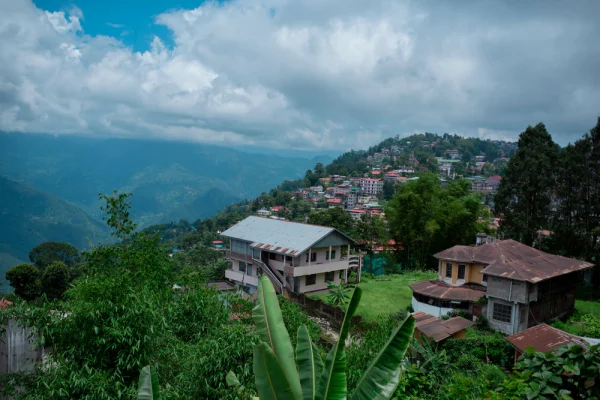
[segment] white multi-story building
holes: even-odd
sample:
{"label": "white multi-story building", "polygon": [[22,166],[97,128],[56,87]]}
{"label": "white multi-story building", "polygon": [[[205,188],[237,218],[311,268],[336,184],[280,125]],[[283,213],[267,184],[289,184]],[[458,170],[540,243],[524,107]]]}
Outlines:
{"label": "white multi-story building", "polygon": [[230,239],[230,250],[226,253],[232,264],[231,268],[225,271],[226,278],[234,282],[238,288],[253,294],[258,285],[258,277],[263,274],[267,275],[272,282],[275,290],[281,293],[286,289],[291,292],[298,293],[310,292],[327,289],[327,281],[337,284],[341,281],[346,282],[349,268],[356,268],[360,280],[359,259],[355,256],[349,256],[351,247],[356,242],[341,232],[333,228],[250,216],[223,232],[222,236]]}
{"label": "white multi-story building", "polygon": [[361,178],[360,181],[360,186],[363,193],[376,195],[382,192],[383,188],[383,181],[378,179],[370,178]]}

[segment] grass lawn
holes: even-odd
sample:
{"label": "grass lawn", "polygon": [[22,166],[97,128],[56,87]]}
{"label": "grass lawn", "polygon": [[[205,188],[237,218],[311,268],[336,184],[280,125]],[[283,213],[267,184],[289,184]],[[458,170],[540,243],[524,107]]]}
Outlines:
{"label": "grass lawn", "polygon": [[575,304],[575,308],[577,312],[585,314],[593,314],[595,317],[600,318],[600,301],[576,300]]}
{"label": "grass lawn", "polygon": [[[402,274],[384,276],[377,278],[371,278],[364,272],[361,278],[362,282],[358,285],[363,291],[362,298],[356,313],[369,321],[381,315],[388,315],[406,309],[411,303],[412,292],[408,284],[424,280],[437,278],[437,272],[410,272]],[[307,295],[311,298],[326,301],[327,293]],[[347,294],[351,296],[351,292]]]}

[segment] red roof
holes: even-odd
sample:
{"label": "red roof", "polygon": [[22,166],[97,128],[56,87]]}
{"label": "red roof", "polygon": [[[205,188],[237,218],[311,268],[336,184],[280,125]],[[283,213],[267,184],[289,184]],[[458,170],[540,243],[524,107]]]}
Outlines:
{"label": "red roof", "polygon": [[10,301],[6,300],[3,298],[1,299],[0,300],[0,310],[6,309],[7,308],[13,305],[14,304]]}
{"label": "red roof", "polygon": [[486,179],[488,181],[492,180],[497,181],[503,180],[501,176],[491,176]]}
{"label": "red roof", "polygon": [[416,312],[412,314],[415,319],[415,328],[417,329],[427,337],[432,338],[436,343],[455,334],[475,324],[474,323],[462,317],[454,317],[445,321],[439,319],[429,314],[422,312]]}
{"label": "red roof", "polygon": [[370,173],[372,173],[372,175],[378,175],[382,172],[378,170],[374,170]]}
{"label": "red roof", "polygon": [[546,253],[513,240],[502,240],[475,247],[458,245],[433,255],[437,259],[471,263],[479,263],[487,265],[482,272],[483,274],[534,283],[547,279],[592,267],[594,264],[579,260]]}
{"label": "red roof", "polygon": [[364,213],[367,211],[363,209],[352,209],[354,210],[350,210],[349,212],[354,213]]}
{"label": "red roof", "polygon": [[221,244],[224,242],[220,240],[216,240],[211,242],[214,244]]}
{"label": "red roof", "polygon": [[485,290],[484,286],[478,287],[464,285],[455,287],[437,280],[426,280],[418,282],[409,285],[415,294],[416,293],[435,298],[452,301],[465,301],[474,302],[485,295]]}
{"label": "red roof", "polygon": [[278,212],[284,209],[284,206],[278,205],[280,206],[274,206],[270,209],[273,211]]}
{"label": "red roof", "polygon": [[341,199],[337,199],[338,198],[334,199],[329,199],[328,198],[327,203],[337,204],[341,203]]}
{"label": "red roof", "polygon": [[579,337],[560,330],[543,323],[530,328],[511,336],[505,338],[508,342],[521,352],[525,352],[526,348],[532,346],[536,351],[545,352],[556,349],[556,348],[573,343],[585,348],[588,344],[585,340]]}
{"label": "red roof", "polygon": [[397,177],[396,180],[401,181],[408,181],[408,178],[406,177]]}

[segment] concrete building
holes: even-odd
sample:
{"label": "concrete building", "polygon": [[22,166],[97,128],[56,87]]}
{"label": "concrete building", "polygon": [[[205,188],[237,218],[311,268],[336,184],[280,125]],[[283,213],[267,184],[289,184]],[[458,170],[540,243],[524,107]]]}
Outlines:
{"label": "concrete building", "polygon": [[238,288],[252,295],[258,286],[258,277],[264,273],[270,278],[276,291],[282,293],[284,289],[296,293],[303,293],[327,289],[327,280],[337,284],[341,281],[346,282],[349,268],[356,268],[359,278],[358,259],[350,255],[351,246],[357,244],[354,240],[334,228],[255,217],[246,218],[221,234],[231,240],[230,249],[226,254],[232,264],[231,269],[226,270],[225,277],[235,283]]}
{"label": "concrete building", "polygon": [[382,192],[383,188],[383,184],[384,182],[378,179],[370,178],[361,178],[360,181],[360,187],[363,193],[368,194],[377,195]]}
{"label": "concrete building", "polygon": [[443,315],[453,308],[463,309],[471,314],[486,316],[492,329],[511,335],[540,323],[564,316],[574,308],[576,286],[583,282],[584,271],[592,268],[593,264],[583,261],[545,253],[512,240],[503,240],[474,247],[468,246],[456,246],[433,255],[439,260],[438,273],[438,280],[424,281],[409,285],[413,290],[413,307],[415,311],[421,311],[437,316]]}

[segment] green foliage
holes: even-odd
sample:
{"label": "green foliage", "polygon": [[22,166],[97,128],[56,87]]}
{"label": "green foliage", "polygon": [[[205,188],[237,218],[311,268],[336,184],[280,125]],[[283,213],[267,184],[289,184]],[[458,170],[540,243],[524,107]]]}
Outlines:
{"label": "green foliage", "polygon": [[519,137],[518,148],[515,156],[511,158],[495,198],[495,205],[497,213],[503,217],[501,232],[508,238],[515,239],[532,246],[537,230],[548,228],[553,198],[554,179],[551,166],[556,165],[558,161],[559,147],[553,140],[543,124],[539,123],[534,127],[529,126]]}
{"label": "green foliage", "polygon": [[329,209],[315,212],[310,214],[308,219],[308,223],[312,224],[332,227],[337,229],[344,233],[348,233],[352,231],[354,223],[352,218],[348,212],[339,207],[335,207]]}
{"label": "green foliage", "polygon": [[467,181],[457,180],[448,183],[446,190],[440,187],[437,177],[432,174],[424,174],[417,180],[403,184],[388,205],[385,213],[390,225],[390,231],[393,238],[398,242],[402,242],[405,249],[406,257],[410,254],[417,266],[424,267],[433,263],[431,255],[440,250],[459,244],[471,244],[477,232],[484,230],[485,226],[481,223],[480,218],[487,216],[478,195],[469,193]]}
{"label": "green foliage", "polygon": [[42,284],[40,278],[40,270],[31,264],[23,263],[10,268],[6,273],[6,278],[15,290],[15,294],[28,301],[33,300],[41,295],[42,291]]}
{"label": "green foliage", "polygon": [[127,202],[127,198],[131,196],[131,193],[118,193],[115,189],[111,196],[100,193],[98,199],[105,202],[105,205],[99,208],[107,214],[103,219],[106,221],[107,225],[113,229],[112,236],[121,240],[126,240],[133,232],[137,228],[137,224],[132,221],[130,214],[131,202]]}
{"label": "green foliage", "polygon": [[327,297],[327,301],[330,305],[335,306],[341,306],[345,305],[350,298],[347,294],[353,290],[349,287],[345,287],[343,282],[342,281],[337,285],[330,282],[327,282],[328,287],[329,291]]}
{"label": "green foliage", "polygon": [[[351,318],[358,306],[361,294],[360,288],[355,289],[340,330],[340,335],[323,364],[317,349],[313,345],[306,327],[300,327],[298,333],[297,358],[296,362],[300,368],[300,375],[296,366],[290,366],[289,362],[295,359],[290,353],[291,342],[281,314],[274,290],[268,278],[261,277],[256,306],[253,311],[253,315],[261,341],[254,348],[254,370],[256,385],[261,399],[339,399],[347,397],[345,344],[349,331]],[[360,399],[373,398],[390,398],[399,382],[401,369],[400,365],[414,328],[414,320],[409,316],[401,326],[396,329],[389,340],[367,370],[364,379],[360,382],[354,398]],[[320,378],[317,373],[322,367]]]}
{"label": "green foliage", "polygon": [[499,333],[488,334],[486,333],[471,337],[468,334],[466,338],[459,339],[449,338],[441,343],[440,347],[447,352],[448,356],[451,360],[457,360],[462,356],[469,354],[476,358],[481,363],[486,363],[490,362],[496,365],[509,365],[513,358],[514,350],[506,340]]}
{"label": "green foliage", "polygon": [[550,352],[545,353],[537,352],[531,347],[521,356],[514,368],[520,373],[519,377],[525,377],[527,385],[524,392],[528,399],[541,399],[545,398],[556,399],[562,399],[597,398],[600,394],[600,388],[597,384],[599,378],[598,371],[598,366],[600,362],[600,345],[593,346],[586,351],[578,345],[572,344],[558,348],[554,353]]}
{"label": "green foliage", "polygon": [[77,249],[69,243],[59,242],[45,242],[32,249],[29,253],[29,259],[35,266],[42,270],[56,261],[60,262],[66,265],[70,268],[74,268],[77,262],[79,262],[79,253]]}
{"label": "green foliage", "polygon": [[59,299],[68,288],[70,280],[70,274],[69,269],[66,264],[60,261],[54,261],[43,270],[41,280],[43,291],[49,299]]}

